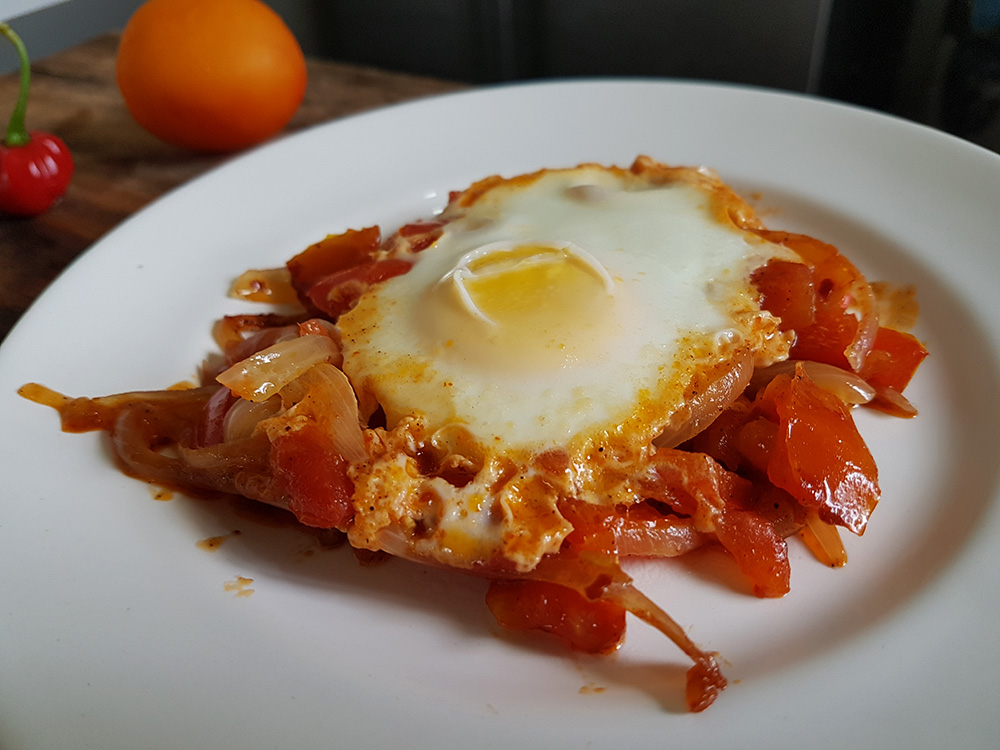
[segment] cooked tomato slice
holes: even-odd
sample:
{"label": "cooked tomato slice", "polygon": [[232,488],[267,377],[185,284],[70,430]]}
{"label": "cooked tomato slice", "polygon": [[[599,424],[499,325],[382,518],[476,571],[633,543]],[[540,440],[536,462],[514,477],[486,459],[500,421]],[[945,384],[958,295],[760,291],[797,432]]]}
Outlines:
{"label": "cooked tomato slice", "polygon": [[790,591],[790,565],[786,543],[777,533],[771,523],[756,513],[729,507],[721,514],[716,525],[715,533],[722,546],[732,555],[741,571],[751,583],[755,595],[762,598],[780,598]]}
{"label": "cooked tomato slice", "polygon": [[606,508],[589,503],[564,501],[559,504],[559,511],[568,522],[572,525],[573,529],[563,542],[563,547],[571,549],[577,554],[583,551],[592,551],[602,553],[614,554],[613,514]]}
{"label": "cooked tomato slice", "polygon": [[703,544],[706,537],[695,529],[690,518],[682,517],[648,503],[640,502],[627,507],[610,508],[579,502],[562,502],[559,507],[561,513],[574,527],[564,542],[564,550],[577,554],[591,552],[617,557],[674,557],[687,553]]}
{"label": "cooked tomato slice", "polygon": [[443,233],[444,223],[439,221],[425,221],[411,223],[403,226],[396,232],[399,236],[407,239],[409,243],[409,251],[414,252],[419,252],[425,249],[437,241]]}
{"label": "cooked tomato slice", "polygon": [[791,357],[795,359],[817,361],[850,370],[851,366],[847,359],[845,352],[857,336],[858,322],[839,302],[833,305],[827,304],[817,307],[815,323],[797,332],[796,341],[791,350]]}
{"label": "cooked tomato slice", "polygon": [[755,271],[751,278],[761,295],[761,307],[781,319],[780,329],[785,331],[805,329],[815,323],[816,303],[816,294],[813,269],[806,264],[778,259],[772,259]]}
{"label": "cooked tomato slice", "polygon": [[361,230],[350,230],[338,235],[330,235],[318,242],[311,245],[288,261],[286,265],[291,275],[293,285],[300,294],[304,294],[314,283],[327,276],[353,267],[370,260],[381,244],[381,235],[379,227],[369,227]]}
{"label": "cooked tomato slice", "polygon": [[332,274],[321,279],[310,288],[307,294],[309,301],[318,309],[334,319],[351,308],[368,288],[374,284],[407,272],[412,265],[409,261],[391,258],[377,261],[368,261]]}
{"label": "cooked tomato slice", "polygon": [[283,487],[289,508],[302,524],[345,531],[354,514],[352,500],[354,486],[347,473],[348,462],[337,453],[330,439],[318,428],[308,425],[280,436],[273,442],[270,461],[273,474]]}
{"label": "cooked tomato slice", "polygon": [[908,333],[880,326],[877,332],[872,351],[859,374],[874,386],[891,388],[900,393],[906,388],[920,364],[928,353],[925,347],[915,337]]}
{"label": "cooked tomato slice", "polygon": [[627,508],[615,510],[612,521],[616,551],[621,557],[674,557],[685,554],[702,545],[705,537],[695,529],[691,519],[664,513],[647,502],[639,502]]}
{"label": "cooked tomato slice", "polygon": [[[806,235],[770,230],[753,230],[765,239],[792,249],[812,268],[812,284],[815,295],[813,322],[805,326],[795,326],[796,338],[791,354],[792,358],[822,362],[855,371],[860,369],[871,348],[877,325],[873,294],[864,276],[833,246]],[[808,294],[804,289],[788,291],[795,303],[786,303],[797,319],[802,319],[801,300]],[[777,307],[787,306],[781,294],[772,289],[771,296]]]}
{"label": "cooked tomato slice", "polygon": [[843,526],[861,535],[879,498],[879,489],[875,462],[857,429],[849,410],[840,399],[814,384],[799,367],[794,376],[780,375],[774,378],[758,398],[773,407],[778,419],[778,432],[767,469],[768,477],[773,484],[791,494],[803,507],[815,509],[825,522]]}
{"label": "cooked tomato slice", "polygon": [[554,583],[530,580],[493,580],[490,584],[485,601],[501,626],[511,630],[538,630],[550,633],[562,639],[573,649],[593,654],[605,654],[614,651],[622,641],[626,627],[625,610],[614,604],[599,600],[589,600],[572,589]]}
{"label": "cooked tomato slice", "polygon": [[646,473],[640,478],[639,489],[650,498],[666,504],[677,513],[690,517],[697,531],[713,535],[730,554],[752,585],[755,594],[761,597],[780,597],[789,591],[790,571],[786,545],[768,520],[748,508],[752,503],[752,487],[750,482],[727,470],[708,456],[676,450],[660,450],[654,456]]}

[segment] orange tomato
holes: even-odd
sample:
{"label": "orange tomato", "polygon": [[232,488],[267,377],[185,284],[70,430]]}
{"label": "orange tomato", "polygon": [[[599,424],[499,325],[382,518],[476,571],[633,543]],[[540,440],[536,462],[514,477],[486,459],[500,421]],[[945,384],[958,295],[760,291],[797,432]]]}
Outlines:
{"label": "orange tomato", "polygon": [[116,60],[117,83],[130,113],[141,126],[164,141],[197,151],[226,152],[252,146],[282,131],[303,101],[307,78],[305,60],[296,38],[278,15],[260,0],[149,0],[132,15],[123,32]]}

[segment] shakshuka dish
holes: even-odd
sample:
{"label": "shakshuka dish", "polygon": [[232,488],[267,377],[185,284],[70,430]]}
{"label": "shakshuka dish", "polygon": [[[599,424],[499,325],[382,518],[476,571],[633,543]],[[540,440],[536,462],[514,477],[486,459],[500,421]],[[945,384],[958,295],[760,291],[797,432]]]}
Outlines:
{"label": "shakshuka dish", "polygon": [[486,604],[504,628],[547,631],[579,651],[601,654],[619,647],[629,612],[663,632],[691,661],[685,697],[692,712],[706,709],[727,685],[713,653],[695,644],[669,615],[635,587],[621,560],[681,556],[707,544],[722,547],[759,597],[782,597],[789,589],[788,538],[796,534],[823,564],[837,567],[846,561],[839,530],[862,535],[880,497],[876,464],[853,420],[852,410],[862,405],[907,418],[917,413],[902,393],[927,351],[908,330],[916,316],[913,289],[868,281],[837,248],[812,237],[765,228],[750,205],[709,169],[669,166],[641,156],[628,169],[588,164],[509,177],[488,177],[451,196],[441,213],[384,234],[374,226],[322,238],[278,268],[247,271],[234,282],[233,295],[278,306],[217,321],[214,332],[220,351],[204,360],[196,386],[91,398],[69,398],[34,383],[20,389],[24,397],[57,408],[68,431],[104,430],[122,471],[144,480],[194,493],[225,492],[285,509],[301,524],[341,532],[354,548],[475,574],[489,580]]}

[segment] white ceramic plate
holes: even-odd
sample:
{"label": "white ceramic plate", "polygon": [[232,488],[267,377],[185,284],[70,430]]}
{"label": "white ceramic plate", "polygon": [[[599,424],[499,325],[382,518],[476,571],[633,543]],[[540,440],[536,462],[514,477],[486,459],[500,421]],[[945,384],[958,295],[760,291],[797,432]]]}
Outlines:
{"label": "white ceramic plate", "polygon": [[[995,686],[1000,667],[1000,523],[998,519],[1000,298],[1000,157],[947,136],[891,118],[803,97],[723,86],[637,81],[530,84],[431,99],[337,122],[258,149],[169,195],[121,226],[73,265],[13,330],[0,355],[0,473],[0,745],[5,748],[534,747],[994,747],[999,741]],[[707,648],[721,652],[731,685],[706,714],[684,714],[681,691],[687,662],[668,641],[635,620],[620,653],[604,660],[573,656],[538,640],[500,633],[482,602],[482,581],[398,563],[362,569],[347,550],[323,551],[309,534],[251,519],[224,502],[154,499],[152,489],[117,473],[99,436],[62,434],[54,412],[16,397],[16,387],[34,380],[75,396],[160,387],[191,376],[210,345],[210,322],[243,306],[224,297],[230,278],[247,267],[273,266],[329,232],[378,223],[388,228],[440,209],[448,193],[481,177],[591,161],[626,164],[641,152],[670,163],[710,165],[756,202],[772,227],[807,231],[839,245],[872,278],[917,284],[923,310],[918,332],[932,351],[908,393],[922,411],[913,422],[860,413],[859,422],[880,464],[884,497],[863,539],[849,539],[850,563],[842,570],[825,569],[792,543],[793,591],[782,600],[757,600],[706,559],[633,566],[638,582]],[[240,529],[212,553],[196,542]]]}

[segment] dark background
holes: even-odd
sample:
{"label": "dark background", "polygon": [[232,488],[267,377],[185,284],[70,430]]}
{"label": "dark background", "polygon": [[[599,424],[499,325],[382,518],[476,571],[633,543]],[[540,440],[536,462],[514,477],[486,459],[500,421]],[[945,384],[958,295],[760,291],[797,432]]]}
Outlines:
{"label": "dark background", "polygon": [[804,92],[870,107],[930,124],[1000,152],[1000,0],[618,0],[422,0],[339,0],[316,3],[316,25],[326,31],[319,41],[318,53],[335,58],[479,83],[545,77],[620,75],[661,76],[727,81]]}

